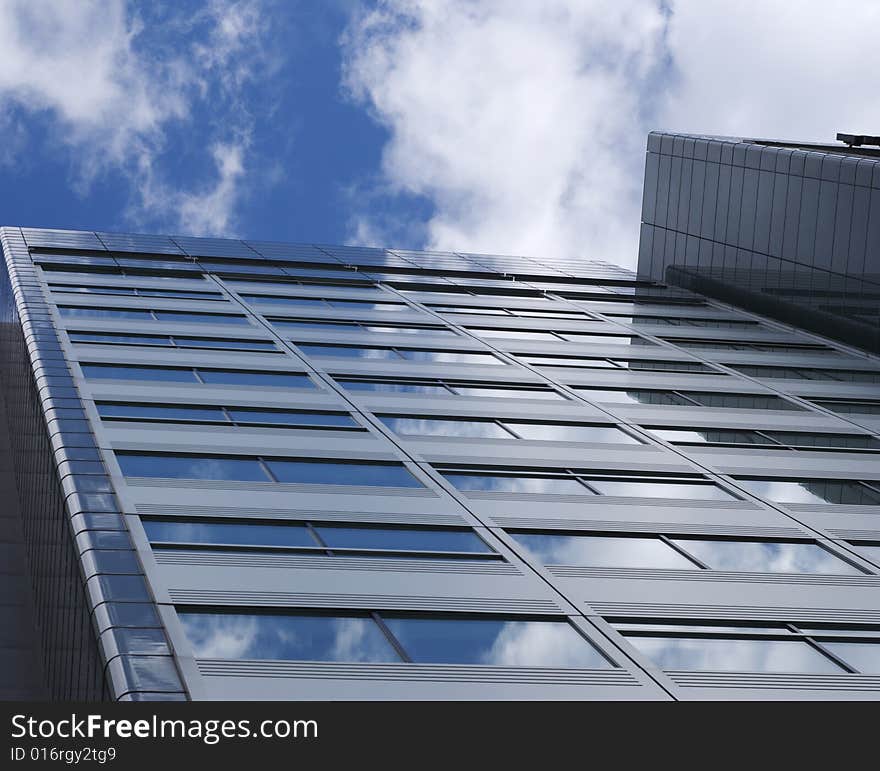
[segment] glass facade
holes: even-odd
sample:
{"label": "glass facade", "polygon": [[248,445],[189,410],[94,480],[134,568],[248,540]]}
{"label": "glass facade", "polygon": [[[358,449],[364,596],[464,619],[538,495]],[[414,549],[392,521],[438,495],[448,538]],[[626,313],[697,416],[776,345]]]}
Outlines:
{"label": "glass facade", "polygon": [[32,594],[31,636],[7,647],[34,650],[32,693],[87,699],[675,699],[880,697],[880,522],[878,359],[697,292],[596,261],[6,228],[0,231],[6,261],[4,394],[12,475],[19,490],[21,573]]}

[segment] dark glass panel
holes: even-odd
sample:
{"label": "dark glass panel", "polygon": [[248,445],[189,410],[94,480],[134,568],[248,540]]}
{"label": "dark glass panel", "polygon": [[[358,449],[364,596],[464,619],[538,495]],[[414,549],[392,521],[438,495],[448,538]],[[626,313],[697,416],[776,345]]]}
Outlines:
{"label": "dark glass panel", "polygon": [[268,460],[267,464],[273,474],[279,482],[294,483],[399,487],[419,488],[424,486],[401,464],[393,463],[374,463],[368,464],[281,460]]}

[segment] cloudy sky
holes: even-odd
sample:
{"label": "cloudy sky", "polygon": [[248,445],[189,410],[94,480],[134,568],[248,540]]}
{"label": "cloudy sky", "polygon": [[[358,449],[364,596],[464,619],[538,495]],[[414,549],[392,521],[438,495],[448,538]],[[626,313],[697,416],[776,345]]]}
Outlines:
{"label": "cloudy sky", "polygon": [[529,0],[159,0],[3,0],[0,4],[0,205],[2,224],[249,237],[267,240],[366,244],[605,259],[631,267],[635,260],[645,136],[650,129],[830,141],[837,131],[880,134],[880,101],[869,75],[880,67],[880,4],[875,0],[841,0],[832,12],[815,0]]}

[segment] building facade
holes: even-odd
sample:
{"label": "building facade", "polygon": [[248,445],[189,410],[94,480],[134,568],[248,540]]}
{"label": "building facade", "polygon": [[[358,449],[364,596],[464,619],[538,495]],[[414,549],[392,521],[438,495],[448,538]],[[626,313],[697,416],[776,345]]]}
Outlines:
{"label": "building facade", "polygon": [[65,699],[876,699],[880,692],[880,364],[870,353],[600,262],[11,228],[3,228],[4,411],[9,437],[5,481],[17,491],[18,509],[5,512],[18,541],[3,612],[15,615],[21,638],[4,637],[9,651],[36,650],[27,683],[2,669],[7,697],[38,693]]}
{"label": "building facade", "polygon": [[[880,147],[813,144],[653,132],[648,137],[638,272],[656,279],[692,289],[861,348],[880,354]],[[877,137],[849,137],[850,141],[880,141]]]}

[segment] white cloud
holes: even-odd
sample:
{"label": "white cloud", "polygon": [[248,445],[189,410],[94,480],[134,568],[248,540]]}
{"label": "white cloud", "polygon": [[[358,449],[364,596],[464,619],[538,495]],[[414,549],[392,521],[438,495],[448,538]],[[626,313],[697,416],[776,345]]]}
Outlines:
{"label": "white cloud", "polygon": [[880,101],[872,97],[871,75],[880,68],[880,46],[877,41],[880,27],[880,4],[871,0],[844,0],[832,7],[817,0],[800,0],[796,3],[779,0],[675,0],[668,38],[678,77],[659,118],[664,129],[752,137],[834,141],[836,131],[876,134],[880,119]]}
{"label": "white cloud", "polygon": [[[880,122],[880,102],[868,98],[870,74],[880,63],[875,31],[880,27],[880,5],[865,0],[840,3],[833,12],[815,0],[794,4],[780,0],[617,0],[546,0],[540,3],[517,0],[386,0],[354,17],[343,40],[344,85],[351,97],[367,106],[390,133],[379,176],[363,194],[412,194],[426,198],[434,208],[421,235],[428,248],[606,259],[629,267],[635,264],[646,133],[654,128],[699,133],[833,140],[836,129],[871,134]],[[351,231],[376,243],[412,235],[370,208],[353,213]]]}
{"label": "white cloud", "polygon": [[[27,115],[28,120],[45,120],[53,145],[69,153],[77,183],[84,191],[100,174],[119,171],[129,179],[132,198],[126,214],[131,222],[153,221],[164,227],[224,234],[231,228],[248,146],[249,122],[240,102],[241,89],[254,75],[262,30],[260,0],[214,0],[193,21],[170,15],[161,28],[147,28],[134,7],[123,0],[6,0],[0,8],[0,115]],[[170,181],[163,154],[175,150],[168,147],[168,130],[192,122],[198,99],[210,99],[213,112],[223,112],[211,126],[204,146],[216,168],[216,181],[211,189],[197,180],[192,190]],[[205,40],[179,44],[174,35],[197,27]],[[20,134],[26,122],[5,118]]]}
{"label": "white cloud", "polygon": [[[625,263],[636,251],[638,223],[633,215],[639,203],[644,139],[641,97],[662,60],[664,16],[651,0],[623,0],[613,3],[590,0],[549,0],[539,3],[504,0],[395,0],[356,17],[344,42],[347,56],[344,80],[353,97],[366,103],[392,133],[383,158],[384,178],[391,189],[429,197],[437,208],[427,227],[428,248],[604,258]],[[369,232],[369,225],[354,223],[361,232]]]}

